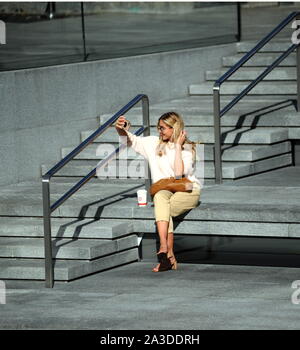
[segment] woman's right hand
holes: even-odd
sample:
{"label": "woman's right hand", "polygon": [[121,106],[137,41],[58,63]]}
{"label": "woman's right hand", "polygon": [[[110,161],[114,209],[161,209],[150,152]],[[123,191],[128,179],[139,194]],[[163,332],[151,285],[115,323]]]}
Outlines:
{"label": "woman's right hand", "polygon": [[125,123],[127,122],[125,117],[124,116],[120,116],[117,120],[115,126],[116,128],[120,129],[124,129]]}

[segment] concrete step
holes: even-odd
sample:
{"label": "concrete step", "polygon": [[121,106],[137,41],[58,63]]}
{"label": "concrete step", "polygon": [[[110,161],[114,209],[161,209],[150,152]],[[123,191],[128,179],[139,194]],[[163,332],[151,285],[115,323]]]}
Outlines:
{"label": "concrete step", "polygon": [[[296,80],[296,67],[277,67],[266,76],[263,81],[274,81],[272,80],[279,81],[292,80]],[[255,79],[264,71],[263,67],[259,68],[255,67],[242,67],[229,78],[228,81],[251,81]],[[207,81],[215,81],[228,71],[228,68],[223,68],[219,70],[211,70],[207,71],[205,76]]]}
{"label": "concrete step", "polygon": [[[281,128],[256,128],[252,129],[245,127],[239,129],[235,129],[228,127],[222,127],[222,133],[224,136],[224,144],[238,143],[253,144],[259,143],[262,144],[268,144],[288,140],[288,130]],[[190,139],[195,142],[200,142],[205,144],[210,143],[214,143],[214,127],[187,127],[186,130]],[[107,150],[114,149],[113,145],[118,145],[119,137],[114,127],[110,127],[107,131],[94,141],[94,143],[107,143]],[[94,132],[93,131],[83,131],[81,134],[81,140],[84,140]],[[150,128],[150,135],[158,135],[157,128]],[[133,134],[136,129],[132,127],[131,131]],[[100,147],[98,151],[102,151]]]}
{"label": "concrete step", "polygon": [[[71,238],[76,239],[80,238],[89,239],[116,239],[134,232],[132,222],[119,220],[118,221],[106,219],[97,220],[89,219],[78,219],[70,220],[70,218],[52,218],[51,223],[52,237],[59,239],[69,239]],[[0,216],[0,237],[36,237],[44,238],[43,218],[33,217],[5,217]]]}
{"label": "concrete step", "polygon": [[[292,158],[291,154],[286,154],[262,160],[253,163],[224,161],[223,164],[223,178],[234,179],[281,167],[292,164]],[[124,178],[128,177],[131,178],[145,178],[145,173],[144,160],[132,160],[128,162],[120,162],[117,160],[110,164],[106,167],[99,170],[98,176],[105,178],[110,177],[116,178],[120,176]],[[59,171],[56,176],[76,176],[81,177],[87,174],[97,165],[95,164],[90,164],[90,160],[82,160],[80,161],[72,161]],[[210,161],[205,161],[204,170],[204,178],[214,178],[214,164]],[[202,178],[203,175],[201,167],[196,167],[196,171],[195,173],[198,178]],[[42,171],[49,167],[48,165],[42,167]]]}
{"label": "concrete step", "polygon": [[[99,178],[95,176],[88,181],[90,183],[97,183],[100,187],[103,185],[112,185],[116,187],[117,188],[125,184],[130,184],[133,186],[140,186],[145,185],[145,179],[141,179],[121,178]],[[66,177],[53,177],[50,182],[57,183],[55,182],[60,181],[63,183],[69,183],[69,190],[72,186],[72,184],[76,185],[80,179],[76,176],[70,176]]]}
{"label": "concrete step", "polygon": [[[175,238],[178,235],[211,235],[226,236],[230,237],[234,236],[265,237],[300,238],[300,224],[294,224],[274,222],[253,222],[237,221],[197,220],[189,220],[177,221],[174,218],[174,223],[176,227],[174,231],[175,233]],[[149,220],[148,226],[144,228],[144,232],[151,233],[154,231]],[[192,213],[196,209],[193,209]]]}
{"label": "concrete step", "polygon": [[[137,190],[144,187],[144,184],[140,184],[134,185],[130,183],[122,183],[118,185],[105,181],[105,184],[88,184],[82,188],[51,214],[52,218],[61,217],[78,219],[79,218],[91,219],[96,220],[104,218],[110,219],[110,216],[102,215],[106,208],[110,210],[112,203],[117,203],[121,205],[123,209],[118,214],[120,219],[131,217],[131,213],[133,209],[133,202],[135,207],[138,207],[137,202]],[[18,191],[13,191],[1,196],[0,207],[1,216],[39,217],[43,217],[43,206],[41,188],[40,182],[38,185],[32,183],[30,184],[20,185]],[[70,186],[62,186],[60,192],[56,194],[51,193],[51,203],[60,198],[65,192],[70,189]],[[26,205],[30,201],[30,206]]]}
{"label": "concrete step", "polygon": [[[268,52],[266,53],[275,52],[283,52],[287,50],[290,46],[291,45],[291,41],[283,40],[281,41],[277,40],[276,42],[270,41],[272,42],[267,43],[264,47],[259,50],[259,52]],[[238,43],[237,44],[237,52],[240,53],[247,53],[254,48],[257,44],[257,42],[253,41],[243,41]]]}
{"label": "concrete step", "polygon": [[[285,214],[286,207],[281,213],[280,204],[274,212],[274,206],[263,205],[258,203],[253,204],[253,197],[249,192],[249,199],[250,205],[247,201],[237,206],[230,203],[208,203],[201,197],[202,202],[200,207],[193,209],[183,220],[180,217],[174,218],[175,228],[175,234],[187,235],[218,235],[231,236],[235,235],[242,236],[281,237],[287,237],[296,238],[300,237],[300,225],[294,212],[293,214],[295,223],[287,222],[289,219]],[[154,223],[153,208],[149,208],[137,209],[135,218],[130,220],[134,222],[134,228],[136,232],[156,233],[156,228]],[[117,207],[110,213],[116,216],[116,221],[119,220],[116,213],[122,209]],[[276,190],[276,188],[269,187],[268,191]],[[234,192],[237,187],[230,186]],[[261,188],[263,194],[266,188]],[[57,263],[62,260],[57,259]]]}
{"label": "concrete step", "polygon": [[[233,208],[231,208],[229,203],[225,209],[225,205],[220,206],[220,210],[215,211],[212,205],[201,205],[200,209],[195,209],[189,213],[187,217],[183,220],[179,218],[174,218],[175,236],[184,235],[229,236],[269,237],[286,238],[300,238],[300,223],[281,222],[275,218],[279,213],[278,210],[274,212],[274,207],[269,207],[257,206],[254,213],[245,202],[245,209],[242,205],[233,212]],[[152,211],[147,213],[144,208],[140,213],[146,218],[134,219],[136,229],[140,232],[156,234],[156,229],[154,223]],[[115,264],[119,264],[116,257],[118,253],[108,256]],[[238,221],[231,221],[229,218],[233,216],[237,217],[237,212],[239,212]],[[259,222],[256,221],[260,209],[260,215],[264,218]],[[55,266],[61,264],[64,260],[56,259]],[[2,262],[5,258],[0,258],[0,267]],[[247,217],[247,221],[242,221],[242,219]],[[79,261],[86,262],[85,260],[77,260]],[[94,259],[88,262],[93,263]],[[212,220],[212,215],[216,220]],[[270,221],[275,219],[274,223]],[[65,260],[66,263],[71,260]],[[102,258],[106,259],[107,256]],[[273,209],[273,215],[271,212]],[[253,217],[251,222],[251,216]],[[1,279],[1,269],[0,274]]]}
{"label": "concrete step", "polygon": [[[243,145],[223,146],[222,161],[252,161],[260,159],[265,158],[271,157],[279,154],[286,153],[291,151],[291,146],[289,141],[286,141],[271,145]],[[92,160],[96,161],[102,159],[106,157],[104,153],[101,155],[98,151],[98,156],[97,154],[98,144],[91,144],[91,145],[74,158],[74,160]],[[137,154],[131,147],[124,152],[119,154],[119,159],[126,159],[130,160],[137,159],[144,159],[141,155]],[[207,144],[208,145],[203,145],[204,149],[204,160],[214,160],[213,145]],[[74,149],[71,147],[66,147],[62,149],[62,157],[64,157]],[[298,117],[299,121],[300,124],[300,117]]]}
{"label": "concrete step", "polygon": [[[230,179],[236,179],[247,176],[252,175],[286,166],[292,165],[292,154],[285,154],[278,156],[274,157],[249,163],[235,162],[227,162],[222,164],[223,177]],[[204,174],[205,178],[215,178],[214,171],[214,165],[212,164],[209,166],[205,165]]]}
{"label": "concrete step", "polygon": [[[151,110],[155,111],[160,110],[168,111],[173,109],[173,106],[181,106],[180,109],[187,110],[190,108],[196,108],[201,111],[202,107],[209,107],[213,101],[212,96],[205,95],[201,96],[191,96],[187,95],[189,96],[174,99],[167,101],[151,105],[150,110],[150,116],[151,114]],[[260,95],[256,96],[246,95],[239,103],[240,107],[245,108],[252,108],[256,106],[263,107],[269,104],[273,104],[281,102],[285,100],[282,96],[272,95]],[[223,103],[230,102],[237,95],[221,95],[221,102]],[[131,111],[137,110],[141,111],[141,107],[135,107]],[[288,96],[290,98],[295,98],[296,94]]]}
{"label": "concrete step", "polygon": [[[213,114],[213,100],[212,95],[201,95],[193,96],[189,95],[189,96],[155,104],[150,105],[150,122],[152,126],[156,126],[159,117],[167,111],[173,110],[182,115],[186,125],[200,126],[200,124],[190,123],[189,121],[189,117],[197,114],[201,115],[205,115],[210,118]],[[297,95],[293,94],[291,95],[280,96],[274,95],[247,95],[235,106],[231,110],[227,115],[231,115],[235,116],[257,111],[258,114],[262,110],[266,112],[269,110],[283,109],[289,112],[295,112],[296,110],[294,101]],[[126,117],[131,121],[133,125],[142,126],[142,110],[139,106],[126,113]],[[221,94],[220,98],[222,107],[227,104],[237,95],[227,95]],[[112,114],[104,114],[99,116],[99,124],[102,124],[112,117]]]}
{"label": "concrete step", "polygon": [[[270,105],[265,104],[261,106],[248,106],[244,108],[239,105],[228,112],[226,114],[221,120],[222,126],[241,127],[252,126],[283,127],[287,127],[291,126],[300,127],[300,120],[299,113],[295,109],[294,101],[288,100],[287,101],[279,104],[275,103]],[[184,118],[185,126],[188,127],[201,127],[214,126],[213,109],[212,103],[206,107],[189,107],[183,108],[178,102],[178,105],[173,104],[174,110],[180,110]],[[140,113],[133,113],[127,114],[126,117],[131,123],[133,127],[129,130],[133,130],[142,125],[142,117]],[[156,127],[157,117],[153,112],[150,122],[152,127]],[[100,119],[105,123],[105,115]],[[163,110],[159,110],[159,115],[162,115]],[[101,135],[99,139],[101,140]]]}
{"label": "concrete step", "polygon": [[[176,229],[175,233],[179,234],[228,235],[239,235],[248,236],[252,235],[284,237],[300,237],[300,224],[292,224],[275,220],[267,215],[259,220],[261,222],[255,222],[257,218],[252,210],[246,218],[248,221],[242,221],[246,219],[242,216],[249,210],[246,203],[245,209],[241,204],[239,209],[241,215],[239,218],[233,209],[230,213],[230,205],[227,206],[225,215],[224,206],[211,212],[208,218],[207,213],[208,207],[207,203],[202,203],[198,209],[196,214],[191,217],[192,211],[186,219],[182,221],[178,218],[174,218],[176,225]],[[140,218],[133,218],[125,221],[115,216],[114,223],[126,224],[132,227],[134,232],[139,232],[156,233],[152,208],[144,208],[139,210]],[[26,226],[32,225],[32,220],[38,223],[35,225],[40,227],[42,223],[40,218],[4,218],[0,221],[6,226],[11,225],[7,232],[10,233],[11,231],[12,222],[8,224],[3,219],[15,219],[17,228],[22,223]],[[52,224],[61,219],[53,218]],[[13,245],[8,244],[8,247],[15,247],[16,243],[11,244]],[[232,221],[233,219],[241,221]],[[261,207],[262,212],[265,210]],[[103,221],[108,219],[100,219]],[[271,220],[275,222],[267,222]],[[211,204],[209,209],[212,209]],[[64,220],[72,221],[69,219]],[[79,238],[83,238],[81,235]],[[65,234],[63,237],[66,238]]]}
{"label": "concrete step", "polygon": [[[296,203],[289,203],[296,189],[290,188],[271,187],[271,183],[269,186],[248,187],[248,196],[245,192],[245,185],[241,189],[243,193],[241,203],[239,197],[239,188],[235,186],[213,186],[205,189],[201,195],[201,205],[189,213],[176,229],[176,233],[209,234],[240,235],[261,235],[270,236],[275,234],[279,236],[300,237],[299,208]],[[123,222],[134,223],[134,232],[155,232],[155,227],[153,219],[153,208],[149,206],[141,209],[136,206],[135,198],[130,196],[118,203],[111,186],[109,191],[113,200],[109,203],[104,203],[101,212],[101,221],[106,217],[111,217],[116,223]],[[78,198],[71,203],[66,202],[65,210],[61,211],[59,215],[67,215],[74,214],[77,207],[81,208],[85,202],[84,197],[89,202],[94,202],[95,198],[99,198],[95,185],[87,192],[83,198]],[[20,216],[29,198],[21,195],[18,201],[14,203],[15,209]],[[21,220],[17,223],[20,227],[26,220],[35,220],[38,218],[16,218],[10,217],[11,222]],[[94,217],[98,207],[94,209],[90,207],[86,213],[86,217]],[[271,194],[274,198],[274,193],[279,202],[274,207],[274,201],[267,201]],[[215,224],[208,225],[207,221],[216,221],[220,230],[216,229]],[[284,194],[288,199],[284,202],[280,201]],[[34,215],[35,203],[32,203],[31,210]],[[2,216],[0,228],[5,224]],[[223,223],[229,221],[236,221],[239,223]],[[35,184],[36,189],[40,189],[40,184]],[[28,192],[29,188],[25,186],[24,193]],[[1,206],[5,205],[5,197],[2,201]],[[56,217],[51,220],[55,226]],[[253,225],[247,225],[253,220]],[[1,208],[1,215],[5,213]],[[222,231],[222,224],[226,225]],[[14,198],[9,198],[11,203]],[[41,208],[41,203],[36,208]],[[296,196],[293,200],[298,201]],[[246,196],[248,201],[243,200]],[[262,225],[266,223],[271,225]],[[244,227],[248,229],[244,231]]]}
{"label": "concrete step", "polygon": [[[60,238],[52,240],[53,257],[56,259],[90,260],[132,248],[137,247],[137,235],[129,235],[129,236],[113,240],[95,239],[66,239]],[[44,240],[41,238],[20,238],[16,239],[15,237],[0,237],[0,258],[44,258]]]}
{"label": "concrete step", "polygon": [[[212,111],[213,98],[209,95],[193,96],[187,96],[188,97],[174,99],[166,102],[162,102],[150,105],[150,121],[151,125],[156,126],[159,117],[167,111],[174,110],[181,114],[188,126],[188,120],[185,120],[185,114],[193,111],[201,113],[202,112]],[[245,112],[250,110],[257,109],[285,102],[287,103],[288,99],[295,99],[295,93],[284,97],[275,95],[260,95],[256,96],[246,95],[239,103],[237,111],[240,110]],[[142,123],[142,111],[141,107],[135,107],[125,114],[126,118],[139,120],[139,127]],[[237,95],[221,95],[220,97],[222,104],[229,103]],[[99,118],[99,124],[103,124],[111,118],[113,114],[101,114]]]}
{"label": "concrete step", "polygon": [[[271,180],[265,185],[243,185],[239,187],[240,182],[229,185],[219,185],[205,186],[201,194],[201,205],[185,215],[184,220],[207,221],[222,221],[286,223],[299,225],[300,208],[299,203],[299,189],[295,187],[272,185],[272,171],[269,176]],[[72,221],[77,219],[79,214],[83,215],[86,220],[106,219],[124,222],[134,222],[134,232],[144,232],[144,227],[150,225],[155,231],[154,216],[152,202],[143,208],[138,207],[136,197],[136,191],[144,186],[139,185],[125,184],[116,185],[107,183],[101,185],[96,184],[88,184],[67,201],[59,208],[52,213],[52,220],[63,217]],[[5,187],[5,193],[1,188],[0,212],[2,217],[6,216],[13,217],[25,217],[29,218],[38,217],[41,221],[42,213],[42,205],[41,186],[40,182],[34,182]],[[61,189],[59,196],[69,188],[68,184],[60,183]],[[52,201],[58,198],[58,194],[51,196]]]}
{"label": "concrete step", "polygon": [[[274,207],[257,204],[251,206],[247,203],[239,204],[239,210],[229,203],[225,204],[219,203],[208,203],[201,197],[202,202],[199,208],[194,209],[183,220],[179,218],[173,218],[176,225],[175,233],[177,234],[230,235],[241,235],[246,236],[250,235],[282,237],[300,237],[300,225],[296,217],[294,219],[295,223],[286,222],[290,218],[284,217],[285,213],[280,214],[280,210],[274,211]],[[138,215],[130,220],[134,225],[134,230],[137,232],[156,233],[153,214],[153,208],[150,207],[137,210]],[[122,208],[117,208],[111,213],[116,215],[115,222],[120,220],[117,216],[117,212]],[[259,222],[257,222],[259,213],[260,211]],[[263,193],[265,188],[260,188]],[[269,192],[273,189],[269,187]],[[279,205],[277,209],[281,209]]]}
{"label": "concrete step", "polygon": [[[279,82],[262,81],[248,93],[254,95],[274,95],[288,95],[296,93],[297,89],[296,82],[285,81]],[[250,83],[237,81],[236,82],[230,81],[232,82],[226,82],[222,85],[221,90],[221,94],[235,94],[237,95],[245,89]],[[189,95],[212,95],[214,82],[206,82],[199,84],[193,84],[189,86]]]}
{"label": "concrete step", "polygon": [[[280,53],[258,53],[252,57],[249,61],[244,64],[244,67],[250,66],[261,67],[265,67],[271,65],[280,55]],[[235,55],[223,57],[222,59],[222,63],[224,67],[230,67],[236,64],[244,55],[244,53],[240,53]],[[296,55],[295,53],[291,53],[286,59],[279,64],[280,67],[285,67],[296,66]]]}
{"label": "concrete step", "polygon": [[[138,260],[138,248],[132,248],[132,249],[90,261],[78,260],[55,260],[54,275],[56,281],[70,281],[93,273],[98,272],[133,262]],[[44,259],[23,259],[1,258],[0,261],[0,279],[4,280],[7,279],[12,279],[45,280],[45,272]]]}

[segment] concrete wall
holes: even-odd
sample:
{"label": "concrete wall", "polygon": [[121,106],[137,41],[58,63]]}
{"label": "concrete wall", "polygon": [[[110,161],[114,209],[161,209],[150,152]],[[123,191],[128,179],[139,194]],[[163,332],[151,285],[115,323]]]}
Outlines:
{"label": "concrete wall", "polygon": [[116,59],[14,71],[0,73],[1,108],[0,113],[0,156],[1,166],[0,185],[16,183],[40,178],[40,164],[54,164],[61,159],[61,148],[65,146],[77,146],[80,142],[80,131],[98,128],[97,116],[106,113],[115,113],[132,98],[141,92],[148,95],[151,103],[187,95],[189,84],[204,81],[204,70],[220,67],[222,55],[235,53],[235,44],[217,46]]}
{"label": "concrete wall", "polygon": [[[97,14],[105,12],[144,13],[171,13],[175,14],[191,12],[206,7],[216,7],[232,5],[236,4],[236,2],[177,2],[136,2],[132,1],[124,2],[99,2],[85,2],[84,9],[86,14]],[[47,6],[47,2],[0,2],[0,14],[29,15],[42,15],[45,13]],[[57,15],[77,15],[81,13],[81,7],[80,2],[55,2],[55,9]],[[297,5],[297,2],[242,2],[241,5],[246,8],[261,7]]]}
{"label": "concrete wall", "polygon": [[[115,12],[138,13],[185,13],[193,11],[197,8],[212,6],[223,6],[228,4],[221,3],[207,2],[203,3],[199,2],[142,2],[85,2],[84,7],[86,14],[98,14],[104,12]],[[47,6],[47,2],[0,2],[0,13],[13,14],[22,14],[26,15],[31,14],[40,15],[44,13]],[[80,13],[81,9],[80,2],[56,2],[55,5],[56,13],[66,15],[75,15]]]}

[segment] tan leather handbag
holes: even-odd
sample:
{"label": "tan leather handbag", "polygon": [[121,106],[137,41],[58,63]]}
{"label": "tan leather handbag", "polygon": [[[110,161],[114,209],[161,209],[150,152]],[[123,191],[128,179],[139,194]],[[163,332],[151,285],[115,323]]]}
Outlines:
{"label": "tan leather handbag", "polygon": [[165,178],[160,180],[156,182],[150,186],[150,192],[151,196],[154,196],[158,191],[163,190],[167,190],[173,192],[173,193],[178,192],[192,192],[193,187],[193,183],[185,177],[178,179],[173,178],[175,177],[171,177],[169,178]]}

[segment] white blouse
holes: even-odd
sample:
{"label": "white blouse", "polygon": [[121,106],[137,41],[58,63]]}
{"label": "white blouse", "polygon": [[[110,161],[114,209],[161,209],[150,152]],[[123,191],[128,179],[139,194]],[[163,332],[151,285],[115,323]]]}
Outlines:
{"label": "white blouse", "polygon": [[[126,130],[128,137],[131,142],[131,146],[136,152],[140,154],[148,160],[149,165],[152,179],[152,183],[159,181],[161,179],[171,177],[175,177],[174,169],[175,155],[175,146],[173,142],[169,142],[165,148],[166,153],[161,156],[157,155],[156,149],[159,143],[159,136],[137,136]],[[182,158],[184,165],[184,174],[188,179],[194,183],[194,188],[202,188],[201,183],[194,174],[193,160],[193,156],[191,148],[186,147],[182,151]]]}

